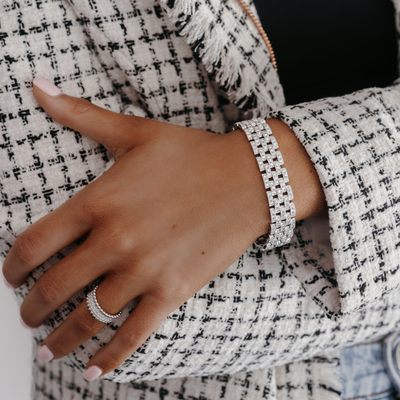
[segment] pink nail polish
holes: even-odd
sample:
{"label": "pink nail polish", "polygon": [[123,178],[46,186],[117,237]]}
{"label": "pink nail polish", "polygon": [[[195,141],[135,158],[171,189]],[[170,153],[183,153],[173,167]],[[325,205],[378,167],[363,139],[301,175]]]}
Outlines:
{"label": "pink nail polish", "polygon": [[84,379],[88,381],[92,381],[99,377],[102,373],[102,371],[99,367],[95,366],[91,366],[91,367],[87,369],[83,375]]}
{"label": "pink nail polish", "polygon": [[4,282],[6,286],[7,287],[14,290],[16,288],[10,284],[6,279],[7,278],[3,277],[4,281]]}
{"label": "pink nail polish", "polygon": [[22,326],[26,329],[32,329],[30,327],[26,325],[21,316],[20,321]]}
{"label": "pink nail polish", "polygon": [[53,359],[54,357],[54,356],[51,351],[50,351],[46,345],[44,345],[40,347],[37,353],[40,359],[44,361],[49,361]]}
{"label": "pink nail polish", "polygon": [[61,92],[59,88],[50,82],[44,79],[39,77],[35,77],[33,80],[33,84],[47,94],[53,97],[55,97],[61,94]]}

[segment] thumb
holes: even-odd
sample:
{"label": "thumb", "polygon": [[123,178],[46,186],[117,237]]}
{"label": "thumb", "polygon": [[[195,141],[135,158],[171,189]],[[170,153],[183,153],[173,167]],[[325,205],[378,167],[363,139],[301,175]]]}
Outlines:
{"label": "thumb", "polygon": [[45,79],[37,77],[33,79],[33,92],[34,96],[38,102],[50,117],[55,121],[87,136],[101,144],[117,158],[141,143],[145,138],[138,133],[145,131],[142,126],[150,121],[144,118],[125,115],[116,113],[97,106],[85,99],[69,96],[61,93],[60,89]]}

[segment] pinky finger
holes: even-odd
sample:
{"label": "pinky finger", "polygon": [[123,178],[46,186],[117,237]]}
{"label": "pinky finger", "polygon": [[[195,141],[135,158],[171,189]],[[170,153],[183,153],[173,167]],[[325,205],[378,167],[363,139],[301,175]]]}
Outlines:
{"label": "pinky finger", "polygon": [[129,317],[122,325],[114,336],[107,345],[100,349],[90,360],[83,375],[86,380],[91,381],[116,369],[140,347],[169,314],[173,311],[161,306],[161,303],[150,296],[144,295],[137,306]]}

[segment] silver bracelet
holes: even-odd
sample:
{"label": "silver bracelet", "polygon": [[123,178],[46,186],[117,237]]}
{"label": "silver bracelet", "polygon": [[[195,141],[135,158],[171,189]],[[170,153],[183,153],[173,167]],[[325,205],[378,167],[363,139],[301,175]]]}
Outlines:
{"label": "silver bracelet", "polygon": [[271,231],[257,239],[256,243],[262,247],[264,251],[287,244],[290,242],[294,232],[296,210],[293,201],[293,194],[291,186],[287,184],[289,180],[286,168],[281,167],[284,163],[281,152],[277,151],[278,145],[270,127],[263,118],[255,118],[250,120],[234,123],[233,130],[242,129],[246,134],[257,160],[261,172],[269,203],[271,218]]}

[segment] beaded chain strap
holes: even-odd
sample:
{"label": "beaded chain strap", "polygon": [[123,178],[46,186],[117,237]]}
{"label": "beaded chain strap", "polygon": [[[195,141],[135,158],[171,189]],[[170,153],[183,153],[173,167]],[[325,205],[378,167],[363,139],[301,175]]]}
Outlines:
{"label": "beaded chain strap", "polygon": [[293,201],[293,194],[291,186],[287,184],[289,180],[288,174],[286,168],[281,167],[284,163],[282,155],[278,148],[278,144],[275,138],[272,134],[272,130],[263,118],[254,118],[254,119],[235,123],[232,130],[242,129],[246,134],[257,160],[261,172],[269,203],[271,218],[271,227],[270,232],[258,238],[256,243],[261,246],[265,250],[269,250],[289,243],[294,233],[296,210]]}

